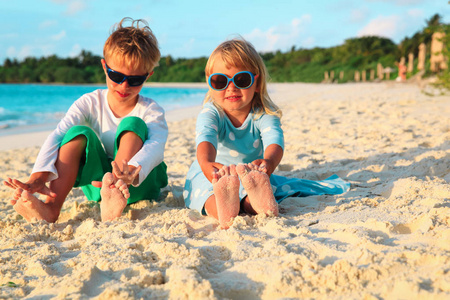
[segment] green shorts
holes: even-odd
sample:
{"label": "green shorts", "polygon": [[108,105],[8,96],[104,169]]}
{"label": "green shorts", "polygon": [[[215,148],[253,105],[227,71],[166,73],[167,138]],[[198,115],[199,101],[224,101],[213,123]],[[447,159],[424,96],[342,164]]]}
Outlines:
{"label": "green shorts", "polygon": [[[81,187],[88,200],[97,201],[101,201],[100,188],[93,187],[91,181],[102,181],[103,175],[107,172],[112,172],[111,162],[114,160],[108,157],[99,138],[91,128],[86,126],[73,126],[66,134],[61,142],[61,146],[78,136],[83,135],[86,137],[87,141],[85,152],[85,156],[81,159],[77,177],[74,187]],[[129,204],[134,203],[140,200],[158,200],[160,193],[160,189],[168,185],[167,168],[164,162],[155,167],[152,171],[138,187],[129,186],[130,196],[127,202]],[[148,129],[144,121],[137,117],[127,117],[120,122],[116,133],[115,140],[114,157],[116,156],[120,141],[119,138],[122,133],[128,131],[134,132],[141,138],[143,142],[147,139],[148,133]]]}

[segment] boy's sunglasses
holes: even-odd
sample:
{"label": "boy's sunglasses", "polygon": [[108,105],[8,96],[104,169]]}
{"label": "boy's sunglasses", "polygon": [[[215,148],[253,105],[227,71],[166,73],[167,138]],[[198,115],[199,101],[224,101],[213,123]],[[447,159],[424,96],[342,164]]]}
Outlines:
{"label": "boy's sunglasses", "polygon": [[210,75],[208,79],[208,83],[211,88],[218,91],[225,90],[228,86],[230,82],[233,82],[234,86],[240,89],[248,89],[253,85],[255,77],[251,72],[247,71],[237,72],[232,78],[230,78],[224,74],[220,73],[215,73]]}
{"label": "boy's sunglasses", "polygon": [[126,79],[129,85],[134,87],[142,85],[147,79],[148,75],[136,76],[128,76],[114,70],[108,67],[108,66],[105,61],[105,66],[107,70],[108,77],[114,82],[118,84],[122,84]]}

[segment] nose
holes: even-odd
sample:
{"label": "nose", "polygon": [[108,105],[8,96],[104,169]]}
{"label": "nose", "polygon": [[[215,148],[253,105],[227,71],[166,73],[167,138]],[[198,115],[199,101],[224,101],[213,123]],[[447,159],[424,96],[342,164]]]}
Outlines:
{"label": "nose", "polygon": [[226,89],[226,90],[231,89],[229,90],[233,90],[237,89],[235,86],[233,81],[229,81],[229,83]]}
{"label": "nose", "polygon": [[124,87],[125,88],[126,88],[130,87],[127,79],[125,79],[120,85]]}

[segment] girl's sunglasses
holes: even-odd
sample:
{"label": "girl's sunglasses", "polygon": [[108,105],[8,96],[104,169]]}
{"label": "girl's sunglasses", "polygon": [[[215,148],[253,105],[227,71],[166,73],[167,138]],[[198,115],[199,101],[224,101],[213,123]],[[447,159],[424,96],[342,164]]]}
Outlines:
{"label": "girl's sunglasses", "polygon": [[142,85],[147,79],[148,75],[136,76],[128,76],[116,71],[115,71],[108,67],[108,66],[105,61],[105,66],[107,70],[108,77],[114,82],[118,84],[122,84],[126,79],[129,85],[134,87]]}
{"label": "girl's sunglasses", "polygon": [[228,86],[230,82],[233,82],[234,86],[240,89],[248,89],[253,85],[255,77],[251,72],[247,71],[237,72],[232,78],[230,78],[224,74],[220,73],[215,73],[210,75],[208,79],[208,83],[211,88],[218,91],[225,90]]}

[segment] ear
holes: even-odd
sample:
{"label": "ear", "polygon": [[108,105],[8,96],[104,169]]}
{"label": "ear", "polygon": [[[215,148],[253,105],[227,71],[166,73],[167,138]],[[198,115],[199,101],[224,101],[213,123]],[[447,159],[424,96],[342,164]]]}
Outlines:
{"label": "ear", "polygon": [[107,70],[106,72],[106,62],[104,58],[102,58],[101,61],[102,67],[106,75]]}

